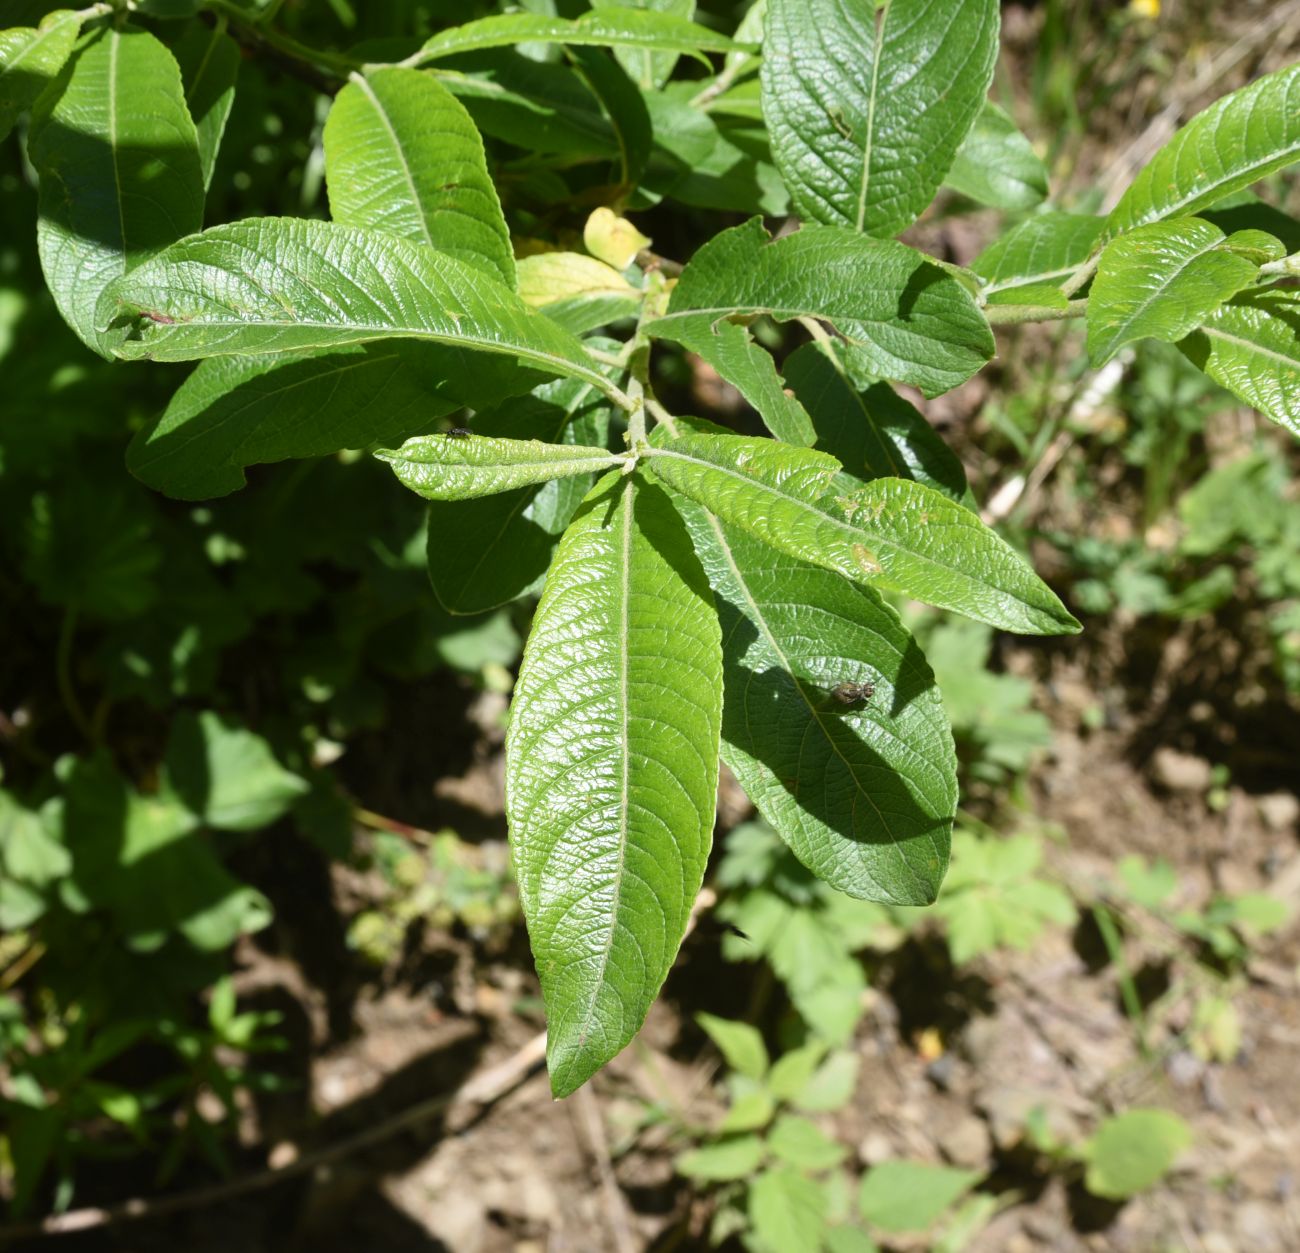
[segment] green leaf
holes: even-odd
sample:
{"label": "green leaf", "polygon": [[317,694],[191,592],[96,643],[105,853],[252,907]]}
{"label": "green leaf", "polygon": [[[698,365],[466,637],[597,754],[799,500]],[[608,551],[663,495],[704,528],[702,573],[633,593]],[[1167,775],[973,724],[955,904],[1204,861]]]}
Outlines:
{"label": "green leaf", "polygon": [[1248,230],[1265,232],[1281,241],[1285,254],[1300,250],[1300,221],[1261,200],[1250,191],[1240,191],[1199,212],[1198,216],[1214,223],[1228,234]]}
{"label": "green leaf", "polygon": [[655,324],[655,332],[680,344],[712,367],[720,377],[731,383],[761,416],[768,429],[776,438],[795,445],[810,446],[816,437],[810,418],[803,405],[784,388],[771,354],[755,343],[748,328],[735,322],[717,320],[709,313],[675,318],[666,324],[661,320]]}
{"label": "green leaf", "polygon": [[969,494],[962,462],[913,405],[871,375],[857,351],[842,344],[809,344],[799,347],[784,363],[785,380],[812,418],[817,448],[835,457],[849,475],[863,482],[882,477],[907,478],[933,488],[960,502]]}
{"label": "green leaf", "polygon": [[438,80],[464,103],[480,131],[532,153],[556,154],[582,159],[619,153],[617,134],[586,81],[569,65],[538,62],[511,52],[486,52],[468,59],[467,73],[441,73]]}
{"label": "green leaf", "polygon": [[1095,1195],[1116,1200],[1124,1200],[1155,1185],[1173,1165],[1180,1154],[1192,1141],[1191,1128],[1175,1114],[1161,1109],[1132,1109],[1104,1121],[1083,1151],[1087,1165],[1085,1185]]}
{"label": "green leaf", "polygon": [[762,1079],[768,1069],[768,1054],[760,1033],[752,1026],[746,1023],[728,1020],[706,1013],[698,1013],[695,1018],[717,1047],[730,1067],[741,1074],[756,1080]]}
{"label": "green leaf", "polygon": [[175,929],[196,947],[210,952],[225,949],[241,934],[256,931],[270,922],[270,905],[260,893],[234,879],[218,860],[209,841],[196,829],[195,814],[169,794],[146,797],[128,789],[102,754],[76,761],[66,785],[65,840],[74,860],[72,881],[82,908],[92,906],[108,910],[126,938],[151,943]]}
{"label": "green leaf", "polygon": [[1172,864],[1161,858],[1149,864],[1140,854],[1129,854],[1116,863],[1116,871],[1125,892],[1137,903],[1147,909],[1155,910],[1167,902],[1178,888],[1178,875]]}
{"label": "green leaf", "polygon": [[1018,554],[971,512],[934,490],[906,479],[878,479],[853,492],[825,494],[840,464],[824,454],[750,437],[686,434],[648,450],[645,461],[651,471],[675,490],[707,507],[725,524],[750,534],[779,551],[839,573],[858,582],[892,588],[921,601],[952,610],[1003,629],[1032,634],[1058,634],[1075,632],[1079,625]]}
{"label": "green leaf", "polygon": [[755,1086],[734,1096],[731,1104],[717,1130],[720,1135],[759,1130],[767,1126],[775,1114],[776,1104],[770,1093],[763,1087]]}
{"label": "green leaf", "polygon": [[338,93],[327,117],[323,138],[331,215],[341,225],[380,229],[432,247],[485,270],[514,287],[515,267],[509,236],[495,188],[488,173],[483,143],[465,107],[433,77],[411,69],[389,68],[363,78],[356,76]]}
{"label": "green leaf", "polygon": [[[588,476],[577,476],[470,502],[435,502],[430,505],[427,554],[430,577],[439,603],[452,614],[476,614],[505,605],[532,589],[544,575],[556,542],[592,484]],[[592,385],[572,378],[543,383],[532,394],[475,415],[472,429],[483,434],[513,437],[536,437],[552,442],[603,444],[609,439],[610,405]]]}
{"label": "green leaf", "polygon": [[755,1247],[763,1253],[819,1253],[826,1224],[826,1196],[820,1184],[796,1168],[779,1167],[762,1172],[749,1186],[749,1210]]}
{"label": "green leaf", "polygon": [[33,114],[29,151],[40,176],[39,252],[47,283],[63,317],[88,347],[108,357],[121,339],[120,333],[107,333],[95,322],[96,306],[109,284],[202,224],[203,178],[196,131],[186,107],[179,68],[168,50],[149,32],[128,27],[107,29],[76,56],[60,77],[61,88],[43,94]]}
{"label": "green leaf", "polygon": [[1219,99],[1178,131],[1144,168],[1106,219],[1107,238],[1167,217],[1194,214],[1300,159],[1300,64],[1293,64]]}
{"label": "green leaf", "polygon": [[792,1166],[811,1171],[827,1170],[841,1163],[846,1155],[846,1148],[820,1130],[815,1123],[805,1118],[787,1114],[779,1117],[773,1125],[768,1135],[768,1147],[776,1158]]}
{"label": "green leaf", "polygon": [[1278,897],[1264,892],[1242,894],[1231,899],[1230,910],[1233,924],[1245,930],[1248,935],[1260,935],[1276,931],[1288,921],[1291,912],[1286,902]]}
{"label": "green leaf", "polygon": [[691,102],[699,90],[698,79],[669,84],[661,91],[645,93],[645,101],[653,122],[655,150],[641,183],[641,192],[654,197],[671,197],[681,203],[751,215],[760,211],[773,217],[787,214],[790,200],[774,164],[757,107],[753,118],[722,115],[718,100],[709,112]]}
{"label": "green leaf", "polygon": [[702,877],[714,823],[722,678],[718,624],[710,593],[680,519],[661,490],[634,477],[610,475],[597,484],[560,542],[538,607],[515,691],[507,747],[507,809],[519,891],[548,1011],[548,1062],[554,1094],[567,1096],[626,1045],[639,1027],[676,954]]}
{"label": "green leaf", "polygon": [[195,123],[204,189],[210,186],[217,155],[233,103],[240,61],[239,47],[220,28],[207,26],[201,22],[194,22],[187,25],[180,39],[170,47],[181,71],[187,107]]}
{"label": "green leaf", "polygon": [[859,1208],[862,1218],[888,1232],[920,1231],[926,1229],[963,1196],[981,1177],[979,1172],[906,1161],[886,1161],[872,1168],[863,1179],[859,1195]]}
{"label": "green leaf", "polygon": [[1231,242],[1217,226],[1194,217],[1179,217],[1139,227],[1112,241],[1102,253],[1089,296],[1087,310],[1088,352],[1095,365],[1105,364],[1123,346],[1146,337],[1175,343],[1203,323],[1220,305],[1257,279],[1260,264],[1231,250]]}
{"label": "green leaf", "polygon": [[720,1182],[747,1178],[757,1169],[764,1156],[764,1142],[756,1135],[743,1135],[724,1139],[680,1154],[673,1163],[679,1174],[695,1180]]}
{"label": "green leaf", "polygon": [[245,831],[263,828],[285,814],[293,802],[309,790],[308,782],[280,766],[265,739],[226,720],[212,711],[197,714],[181,713],[173,723],[164,762],[168,787],[193,815],[204,824],[224,830]]}
{"label": "green leaf", "polygon": [[37,27],[17,27],[0,32],[0,140],[6,138],[20,114],[32,104],[63,66],[75,45],[83,17],[81,13],[61,9],[48,13]]}
{"label": "green leaf", "polygon": [[825,1055],[827,1047],[824,1041],[815,1038],[809,1043],[786,1052],[774,1063],[767,1081],[767,1088],[778,1101],[793,1101],[806,1087]]}
{"label": "green leaf", "polygon": [[[777,551],[697,508],[684,510],[699,554],[714,588],[724,639],[723,757],[761,814],[807,867],[834,886],[860,899],[919,905],[933,901],[947,864],[949,832],[956,804],[956,758],[941,699],[922,656],[894,611],[873,591]],[[859,707],[845,707],[832,693],[844,682],[873,684],[873,695]]]}
{"label": "green leaf", "polygon": [[433,389],[445,349],[438,345],[393,342],[384,344],[356,345],[317,355],[227,356],[202,361],[174,394],[162,416],[135,436],[127,452],[127,467],[146,484],[172,497],[194,500],[222,496],[245,485],[244,466],[392,442],[427,427],[433,419],[458,407],[458,402],[441,399]]}
{"label": "green leaf", "polygon": [[1048,191],[1048,172],[1029,141],[1006,112],[991,101],[986,101],[973,127],[962,144],[944,181],[946,186],[979,203],[1006,210],[1021,210],[1034,207],[1046,198]]}
{"label": "green leaf", "polygon": [[531,307],[545,311],[548,317],[574,334],[581,334],[622,318],[636,317],[645,294],[631,285],[620,272],[602,261],[584,254],[564,252],[545,252],[526,257],[517,262],[519,297]]}
{"label": "green leaf", "polygon": [[879,1253],[878,1247],[865,1232],[853,1227],[845,1226],[836,1226],[828,1229],[825,1234],[825,1242],[827,1253]]}
{"label": "green leaf", "polygon": [[705,52],[743,51],[743,46],[701,25],[668,13],[647,10],[604,7],[590,11],[573,20],[526,13],[490,16],[436,33],[424,45],[419,60],[424,63],[463,53],[524,43],[561,43],[570,45],[644,49],[654,52],[674,52],[699,56]]}
{"label": "green leaf", "polygon": [[31,495],[22,575],[38,589],[43,600],[107,619],[118,620],[139,616],[154,604],[159,594],[155,575],[162,556],[156,537],[159,521],[146,495],[133,489],[123,479],[97,482],[71,470],[65,474],[59,495],[44,491]]}
{"label": "green leaf", "polygon": [[22,882],[0,874],[0,928],[6,932],[20,931],[30,926],[43,916],[47,908],[45,897],[37,890]]}
{"label": "green leaf", "polygon": [[66,848],[51,832],[40,814],[23,806],[7,792],[0,788],[0,872],[35,888],[42,888],[67,874],[71,868],[71,860]]}
{"label": "green leaf", "polygon": [[634,188],[640,180],[650,156],[654,143],[653,126],[643,96],[618,61],[595,48],[579,46],[570,49],[568,54],[578,72],[597,100],[615,135],[619,162],[618,185],[624,192]]}
{"label": "green leaf", "polygon": [[999,11],[997,0],[893,0],[882,5],[838,0],[769,0],[765,22],[762,75],[763,108],[775,158],[801,216],[886,237],[911,224],[930,203],[984,106],[998,51]]}
{"label": "green leaf", "polygon": [[[990,246],[971,264],[970,269],[984,281],[984,295],[988,305],[1030,303],[1026,289],[1057,288],[1088,259],[1105,226],[1104,218],[1051,211],[1031,217]],[[1067,299],[1062,292],[1058,300],[1063,306]]]}
{"label": "green leaf", "polygon": [[826,1059],[809,1079],[790,1099],[797,1109],[807,1112],[831,1112],[845,1107],[850,1101],[856,1088],[860,1060],[854,1052],[838,1051]]}
{"label": "green leaf", "polygon": [[175,360],[253,352],[284,353],[394,338],[415,338],[508,355],[548,372],[589,379],[607,393],[613,389],[577,340],[525,306],[506,287],[475,267],[387,234],[307,220],[262,218],[216,227],[175,244],[109,288],[100,304],[100,319],[134,322],[134,336],[117,349],[121,357]]}
{"label": "green leaf", "polygon": [[1300,436],[1300,299],[1293,290],[1275,290],[1242,294],[1220,307],[1200,328],[1178,344],[1185,355],[1216,382],[1296,436]]}
{"label": "green leaf", "polygon": [[685,319],[697,324],[704,313],[714,322],[769,314],[780,321],[806,316],[831,322],[846,340],[860,349],[862,362],[878,377],[915,385],[927,396],[935,396],[963,382],[991,357],[994,345],[990,329],[965,287],[922,254],[898,242],[868,239],[837,227],[812,226],[772,241],[758,218],[716,236],[698,251],[677,282],[666,316],[649,324],[650,334],[672,338],[674,325]]}
{"label": "green leaf", "polygon": [[[671,75],[679,57],[677,51],[657,52],[648,48],[620,46],[615,48],[615,56],[628,74],[644,91],[661,88]],[[680,20],[692,20],[695,14],[696,0],[593,0],[592,9],[643,9],[665,14]],[[738,30],[735,37],[737,44],[744,46],[746,37]],[[728,56],[747,55],[741,51],[731,51]],[[757,40],[751,45],[757,49]]]}
{"label": "green leaf", "polygon": [[624,457],[598,447],[550,443],[536,440],[512,440],[472,434],[460,436],[443,434],[415,437],[405,442],[399,450],[378,450],[375,455],[390,463],[400,482],[429,500],[461,501],[535,485],[554,479],[604,470],[623,463]]}

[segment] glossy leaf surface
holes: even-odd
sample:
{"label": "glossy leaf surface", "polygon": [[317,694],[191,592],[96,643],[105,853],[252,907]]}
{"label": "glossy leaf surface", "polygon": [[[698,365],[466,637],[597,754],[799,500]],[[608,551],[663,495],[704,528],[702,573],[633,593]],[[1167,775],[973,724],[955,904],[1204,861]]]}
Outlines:
{"label": "glossy leaf surface", "polygon": [[722,232],[697,252],[678,281],[666,316],[649,325],[650,334],[672,337],[674,324],[685,317],[698,324],[703,314],[715,322],[766,313],[781,321],[804,316],[830,321],[846,340],[860,349],[864,363],[879,377],[915,384],[927,396],[938,395],[965,380],[988,360],[993,351],[992,333],[966,289],[934,263],[901,243],[869,239],[838,227],[813,226],[772,241],[757,218],[741,226]]}
{"label": "glossy leaf surface", "polygon": [[627,1044],[636,1033],[675,956],[703,875],[713,829],[722,684],[719,632],[711,596],[683,524],[661,489],[638,478],[612,475],[598,483],[560,542],[539,604],[515,691],[507,747],[507,810],[519,892],[548,1009],[548,1066],[555,1095],[566,1096]]}
{"label": "glossy leaf surface", "polygon": [[693,316],[678,316],[665,323],[661,321],[654,329],[664,338],[670,338],[698,356],[738,390],[760,415],[768,429],[776,438],[795,445],[812,446],[816,437],[810,417],[798,398],[790,393],[783,384],[771,354],[755,343],[747,327],[727,320],[717,320],[710,312]]}
{"label": "glossy leaf surface", "polygon": [[107,334],[96,324],[96,304],[107,286],[180,237],[198,229],[202,223],[203,181],[196,131],[188,113],[179,69],[170,52],[150,33],[129,27],[106,30],[80,52],[34,111],[30,141],[31,158],[41,176],[38,245],[47,282],[63,317],[89,347],[107,356],[120,336]]}
{"label": "glossy leaf surface", "polygon": [[200,22],[190,24],[172,49],[181,70],[187,107],[195,124],[205,190],[210,185],[217,155],[233,103],[240,62],[239,50],[233,39],[216,27],[211,28]]}
{"label": "glossy leaf surface", "polygon": [[577,46],[585,45],[698,55],[706,51],[723,52],[737,50],[740,45],[712,30],[674,14],[643,9],[602,6],[572,20],[538,14],[518,13],[485,17],[435,34],[424,45],[421,60],[426,62],[467,52],[526,43],[562,43]]}
{"label": "glossy leaf surface", "polygon": [[917,409],[865,369],[856,350],[839,344],[804,344],[784,362],[785,380],[810,415],[816,437],[814,446],[838,459],[847,474],[863,481],[884,477],[908,478],[931,487],[960,502],[968,493],[965,472],[959,459]]}
{"label": "glossy leaf surface", "polygon": [[466,500],[535,485],[553,479],[608,469],[621,460],[603,448],[555,444],[543,441],[503,439],[469,433],[464,435],[443,434],[413,437],[399,449],[375,454],[390,463],[399,480],[418,494],[430,500]]}
{"label": "glossy leaf surface", "polygon": [[1246,403],[1300,437],[1300,300],[1293,291],[1276,290],[1242,295],[1225,304],[1179,345],[1184,354],[1209,376]]}
{"label": "glossy leaf surface", "polygon": [[964,139],[983,108],[998,51],[999,11],[997,0],[888,0],[881,6],[869,0],[769,0],[765,21],[762,99],[774,156],[801,216],[881,236],[893,235],[919,217],[943,182]]}
{"label": "glossy leaf surface", "polygon": [[516,278],[509,236],[495,188],[488,173],[482,141],[464,106],[434,78],[411,69],[391,68],[349,82],[335,98],[324,129],[326,172],[332,218],[343,225],[385,230],[485,269],[511,287]]}
{"label": "glossy leaf surface", "polygon": [[172,246],[110,289],[101,303],[100,320],[134,322],[134,335],[118,351],[124,357],[181,360],[247,352],[280,353],[396,338],[419,338],[514,356],[540,369],[606,382],[577,340],[522,304],[514,293],[477,268],[388,234],[310,220],[263,218],[216,227]]}
{"label": "glossy leaf surface", "polygon": [[244,485],[243,466],[318,455],[403,438],[457,405],[440,399],[426,382],[433,362],[418,350],[426,345],[392,343],[346,347],[325,354],[218,357],[201,363],[180,386],[159,419],[136,436],[127,452],[129,470],[152,488],[181,499],[205,499],[224,495]]}
{"label": "glossy leaf surface", "polygon": [[29,106],[61,69],[72,51],[81,27],[82,14],[60,8],[47,14],[37,27],[16,27],[0,32],[0,140],[7,136],[21,112]]}
{"label": "glossy leaf surface", "polygon": [[[896,614],[874,591],[769,547],[699,508],[687,508],[688,525],[715,592],[722,627],[725,681],[723,757],[762,815],[810,870],[851,896],[903,905],[933,901],[947,865],[950,829],[956,802],[956,757],[945,711],[928,665]],[[868,684],[870,697],[845,702],[835,694],[843,684]]]}
{"label": "glossy leaf surface", "polygon": [[1087,306],[1088,350],[1094,364],[1103,364],[1125,345],[1147,337],[1175,343],[1201,324],[1224,302],[1258,278],[1259,263],[1231,249],[1223,232],[1211,223],[1193,217],[1171,219],[1136,228],[1110,243],[1102,254]]}
{"label": "glossy leaf surface", "polygon": [[[430,579],[439,602],[452,614],[474,614],[506,605],[536,586],[543,577],[557,541],[590,488],[591,476],[575,476],[472,501],[430,503],[427,556]],[[610,403],[590,384],[573,378],[547,382],[530,394],[475,415],[471,424],[476,433],[513,438],[538,438],[554,443],[603,444],[609,439]]]}
{"label": "glossy leaf surface", "polygon": [[840,464],[825,454],[746,437],[689,434],[650,450],[648,468],[671,487],[710,509],[722,522],[739,528],[776,549],[861,582],[892,588],[912,597],[1009,630],[1033,634],[1060,634],[1078,630],[1078,624],[1022,558],[970,511],[935,490],[904,479],[878,479],[851,493],[826,492]]}
{"label": "glossy leaf surface", "polygon": [[[1088,259],[1105,226],[1104,218],[1051,211],[1031,217],[988,247],[969,267],[985,282],[984,294],[988,304],[1028,303],[1032,300],[1025,289],[1034,289],[1033,303],[1046,303],[1036,289],[1057,288]],[[1066,297],[1058,290],[1057,301],[1064,305]]]}
{"label": "glossy leaf surface", "polygon": [[1300,64],[1294,64],[1260,79],[1216,101],[1175,134],[1139,174],[1107,219],[1106,232],[1109,238],[1144,224],[1173,216],[1194,214],[1300,159]]}
{"label": "glossy leaf surface", "polygon": [[1028,140],[1005,110],[987,100],[958,152],[945,179],[946,186],[982,204],[1007,210],[1028,209],[1042,202],[1048,194],[1048,176],[1046,168]]}

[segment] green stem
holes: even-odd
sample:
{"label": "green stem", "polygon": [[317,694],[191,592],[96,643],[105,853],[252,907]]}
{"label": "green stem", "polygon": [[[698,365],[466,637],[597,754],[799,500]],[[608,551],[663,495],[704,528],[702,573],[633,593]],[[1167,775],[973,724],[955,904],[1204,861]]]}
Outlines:
{"label": "green stem", "polygon": [[1085,317],[1087,308],[1087,299],[1070,301],[1066,307],[1056,307],[1025,305],[999,305],[989,306],[984,309],[985,316],[991,326],[1017,325],[1069,320]]}
{"label": "green stem", "polygon": [[205,0],[206,6],[212,12],[225,16],[237,30],[255,43],[259,42],[288,59],[344,79],[352,72],[361,68],[359,63],[344,55],[308,47],[291,37],[266,25],[269,19],[263,15],[252,16],[228,0]]}
{"label": "green stem", "polygon": [[1146,1036],[1145,1016],[1138,991],[1125,955],[1121,935],[1110,910],[1104,903],[1098,902],[1091,909],[1108,954],[1117,971],[1122,999],[1127,1013],[1135,1028],[1139,1050],[1145,1057],[1148,1051]]}
{"label": "green stem", "polygon": [[1100,251],[1092,256],[1061,288],[1067,297],[1073,297],[1093,276],[1097,270],[1101,255]]}

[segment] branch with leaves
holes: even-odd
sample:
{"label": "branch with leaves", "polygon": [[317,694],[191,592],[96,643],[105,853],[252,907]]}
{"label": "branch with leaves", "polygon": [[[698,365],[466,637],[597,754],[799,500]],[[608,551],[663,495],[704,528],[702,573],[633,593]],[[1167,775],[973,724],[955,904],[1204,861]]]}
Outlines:
{"label": "branch with leaves", "polygon": [[[519,889],[548,1010],[548,1061],[556,1095],[573,1092],[633,1038],[675,958],[710,855],[719,762],[727,762],[762,814],[806,866],[851,896],[905,905],[932,902],[945,872],[957,795],[953,741],[933,674],[890,600],[911,597],[1016,633],[1068,634],[1079,624],[1018,552],[980,521],[958,459],[894,384],[934,398],[972,378],[996,353],[995,327],[1080,319],[1096,365],[1145,337],[1168,341],[1246,403],[1300,434],[1300,298],[1292,287],[1300,224],[1250,195],[1254,183],[1300,158],[1300,66],[1258,80],[1213,105],[1169,140],[1106,218],[1046,208],[1047,176],[1028,139],[987,99],[1000,39],[997,0],[771,0],[730,35],[654,10],[603,6],[573,19],[501,14],[437,32],[398,60],[376,64],[305,45],[278,27],[279,5],[137,3],[50,14],[39,26],[0,33],[0,125],[31,111],[28,152],[41,181],[37,245],[53,299],[86,346],[107,359],[199,363],[129,450],[128,468],[157,491],[192,501],[239,489],[247,466],[365,447],[389,463],[400,482],[430,501],[430,571],[436,596],[451,613],[478,612],[541,592],[514,697],[507,750],[507,806]],[[246,47],[290,59],[333,96],[322,136],[330,221],[258,217],[204,228],[204,206],[242,60],[230,32]],[[695,353],[752,405],[771,438],[742,435],[672,411],[653,390],[652,354]],[[966,269],[941,262],[895,239],[941,194],[994,205],[1016,222]],[[625,215],[666,200],[748,218],[707,240],[683,266],[657,257]],[[811,335],[779,364],[754,332],[764,319]],[[564,60],[520,57],[518,44],[560,46]],[[566,243],[533,236],[562,221]],[[763,218],[799,224],[771,235]]]}

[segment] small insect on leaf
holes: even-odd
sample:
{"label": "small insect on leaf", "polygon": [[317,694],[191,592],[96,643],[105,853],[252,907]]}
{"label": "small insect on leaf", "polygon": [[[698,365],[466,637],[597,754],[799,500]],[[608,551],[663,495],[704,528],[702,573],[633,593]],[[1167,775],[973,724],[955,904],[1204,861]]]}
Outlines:
{"label": "small insect on leaf", "polygon": [[454,427],[449,429],[444,433],[447,438],[461,439],[470,438],[473,433],[470,429],[462,427]]}
{"label": "small insect on leaf", "polygon": [[840,683],[831,691],[831,695],[835,701],[846,707],[858,705],[870,700],[874,693],[874,684],[869,681],[861,682],[845,681]]}

